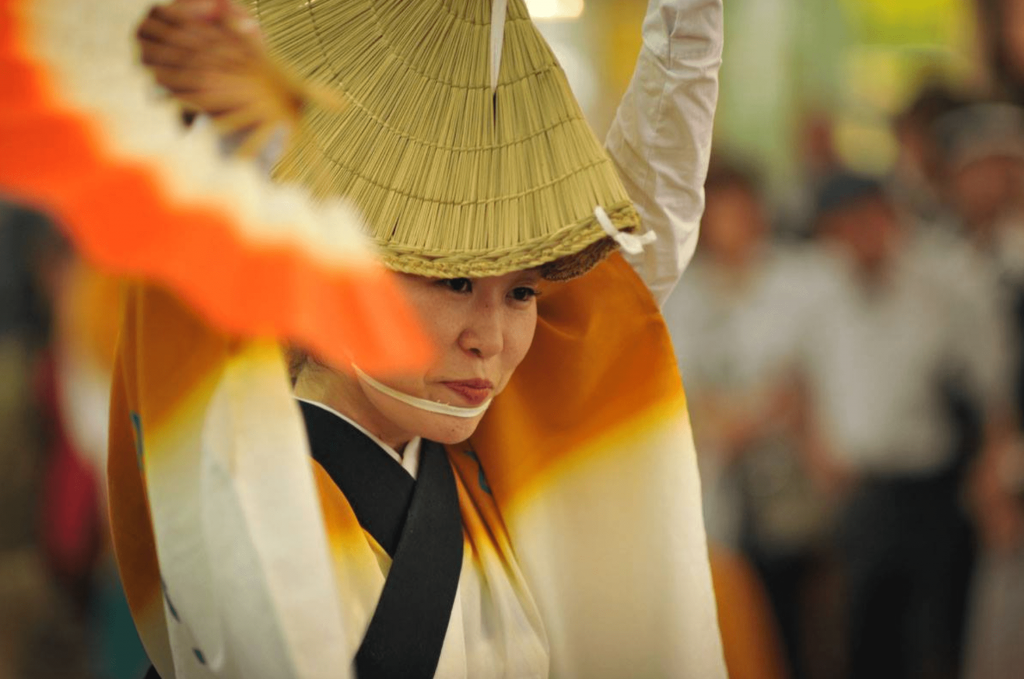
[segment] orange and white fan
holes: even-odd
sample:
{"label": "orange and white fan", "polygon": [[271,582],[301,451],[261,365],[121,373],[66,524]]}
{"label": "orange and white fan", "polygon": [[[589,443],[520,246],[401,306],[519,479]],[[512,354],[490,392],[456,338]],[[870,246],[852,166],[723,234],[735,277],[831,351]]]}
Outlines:
{"label": "orange and white fan", "polygon": [[[136,29],[153,4],[151,0],[106,0],[76,4],[54,0],[0,0],[0,193],[39,207],[65,228],[79,250],[103,270],[160,285],[198,311],[208,323],[236,335],[284,338],[338,363],[353,359],[366,368],[400,369],[424,360],[425,348],[394,287],[360,231],[360,216],[340,202],[315,205],[302,190],[272,183],[258,163],[223,154],[224,127],[246,130],[242,151],[254,154],[293,125],[303,97],[313,97],[268,63],[212,84],[221,94],[253,102],[247,109],[233,108],[230,118],[186,130],[180,104],[156,89],[152,74],[140,63]],[[293,96],[295,111],[278,103]],[[221,0],[205,5],[232,8]]]}
{"label": "orange and white fan", "polygon": [[298,108],[307,94],[266,63],[235,81],[241,88],[280,87],[282,91],[254,93],[255,109],[235,108],[232,120],[185,129],[180,104],[159,91],[139,59],[136,31],[153,3],[149,0],[0,0],[0,194],[41,208],[63,227],[79,251],[106,273],[124,277],[126,290],[111,409],[109,477],[113,533],[126,593],[149,656],[163,677],[214,676],[334,677],[350,664],[341,609],[301,418],[289,392],[281,342],[294,343],[335,364],[352,361],[377,372],[407,369],[423,362],[429,352],[393,281],[361,234],[358,214],[339,202],[315,204],[301,190],[271,183],[257,162],[223,153],[225,130],[235,126],[243,155],[254,155],[291,122],[287,98]]}

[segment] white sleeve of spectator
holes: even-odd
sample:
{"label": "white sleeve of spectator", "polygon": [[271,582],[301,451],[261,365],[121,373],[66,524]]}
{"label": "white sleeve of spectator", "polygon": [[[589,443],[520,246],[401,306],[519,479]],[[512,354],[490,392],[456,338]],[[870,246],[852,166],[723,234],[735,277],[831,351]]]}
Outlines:
{"label": "white sleeve of spectator", "polygon": [[1011,397],[1012,380],[1015,372],[1010,350],[1011,344],[1010,332],[1005,314],[1000,303],[999,293],[988,286],[968,285],[968,294],[958,301],[954,316],[953,341],[958,366],[962,369],[961,377],[969,391],[976,397],[987,415],[998,409],[1008,407]]}
{"label": "white sleeve of spectator", "polygon": [[605,144],[642,219],[642,228],[657,234],[658,240],[637,255],[625,255],[660,304],[665,302],[694,253],[704,202],[703,188],[709,160],[714,112],[716,107],[723,40],[722,0],[650,0],[643,26],[643,43],[632,80],[621,102]]}

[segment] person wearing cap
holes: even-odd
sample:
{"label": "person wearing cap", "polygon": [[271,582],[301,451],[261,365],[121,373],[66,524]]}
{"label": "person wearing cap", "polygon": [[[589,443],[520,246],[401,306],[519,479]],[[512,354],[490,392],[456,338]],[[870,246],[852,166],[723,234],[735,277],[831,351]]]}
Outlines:
{"label": "person wearing cap", "polygon": [[838,539],[846,590],[848,654],[852,677],[957,676],[969,549],[968,525],[960,505],[964,466],[963,452],[947,396],[952,388],[977,402],[986,424],[984,445],[999,445],[1000,434],[994,427],[1005,404],[1005,337],[998,318],[966,302],[922,258],[880,181],[846,172],[829,180],[818,199],[818,232],[833,254],[833,274],[822,284],[802,334],[801,367],[813,419],[805,447],[815,476],[839,500]]}
{"label": "person wearing cap", "polygon": [[[137,625],[158,676],[500,677],[725,676],[700,511],[699,485],[682,390],[659,309],[692,255],[700,220],[721,51],[721,2],[702,0],[651,0],[644,23],[644,47],[604,151],[587,126],[556,61],[519,0],[487,2],[249,0],[260,36],[233,9],[180,0],[152,12],[140,29],[144,58],[168,90],[215,121],[243,117],[242,142],[265,141],[266,118],[235,115],[251,102],[253,87],[237,98],[216,86],[218,69],[249,68],[263,46],[289,74],[273,82],[288,95],[265,108],[298,110],[299,118],[273,171],[276,180],[298,184],[319,199],[344,198],[358,208],[386,266],[395,271],[437,354],[418,375],[371,374],[356,365],[329,365],[307,354],[294,363],[295,402],[284,403],[275,375],[234,363],[240,351],[157,291],[138,290],[130,300],[112,416],[111,511],[121,573]],[[255,486],[304,471],[276,462],[246,486],[232,479],[244,464],[232,461],[223,473],[232,491],[212,516],[182,500],[196,488],[172,483],[203,467],[198,461],[163,466],[153,447],[165,438],[168,457],[181,456],[179,428],[192,432],[203,451],[243,443],[245,458],[309,449],[319,513],[290,495],[258,496]],[[153,414],[182,376],[154,386],[152,371],[167,377],[167,357],[185,349],[194,361],[224,362],[204,401],[182,387],[181,398],[197,404],[172,423]],[[184,339],[161,355],[170,327]]]}
{"label": "person wearing cap", "polygon": [[945,198],[954,217],[960,221],[965,236],[982,251],[999,251],[1002,239],[1009,238],[1015,222],[1020,220],[1022,173],[1024,154],[1024,109],[1010,104],[989,102],[975,102],[958,107],[935,121],[935,132],[945,168]]}
{"label": "person wearing cap", "polygon": [[937,130],[945,156],[948,177],[946,191],[957,233],[933,245],[933,256],[952,280],[951,286],[969,296],[974,308],[991,308],[1011,329],[1011,364],[1007,372],[1012,399],[1006,413],[1007,445],[988,447],[973,465],[968,497],[979,540],[978,556],[972,577],[965,644],[964,676],[971,678],[1014,676],[1024,671],[1024,658],[1016,635],[1021,626],[1020,603],[1024,590],[1019,585],[1024,568],[1021,547],[1024,542],[1024,505],[1022,498],[1024,459],[1018,427],[1024,407],[1024,363],[1022,359],[1024,320],[1021,302],[1024,297],[1024,221],[1022,215],[1024,152],[1024,113],[1017,105],[974,101],[939,119]]}
{"label": "person wearing cap", "polygon": [[907,218],[926,224],[942,220],[947,209],[942,200],[943,163],[935,132],[935,122],[961,104],[958,97],[941,82],[931,82],[922,87],[907,104],[890,122],[898,148],[897,157],[887,183],[897,209],[905,214]]}

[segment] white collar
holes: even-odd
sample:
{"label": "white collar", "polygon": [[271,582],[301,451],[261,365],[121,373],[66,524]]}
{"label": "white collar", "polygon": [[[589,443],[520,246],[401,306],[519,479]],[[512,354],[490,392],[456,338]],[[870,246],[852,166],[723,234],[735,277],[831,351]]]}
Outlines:
{"label": "white collar", "polygon": [[318,407],[344,420],[362,433],[375,443],[390,456],[415,479],[417,476],[420,456],[421,442],[421,437],[417,437],[409,441],[401,455],[392,448],[347,416],[322,403],[304,398],[294,397],[299,401]]}

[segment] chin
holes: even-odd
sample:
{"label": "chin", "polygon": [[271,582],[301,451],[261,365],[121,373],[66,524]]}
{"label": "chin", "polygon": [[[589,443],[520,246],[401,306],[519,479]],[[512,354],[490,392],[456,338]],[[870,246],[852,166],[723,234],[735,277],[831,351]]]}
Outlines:
{"label": "chin", "polygon": [[483,415],[469,419],[429,413],[420,413],[418,426],[414,431],[423,438],[443,444],[456,444],[467,440],[475,431]]}

